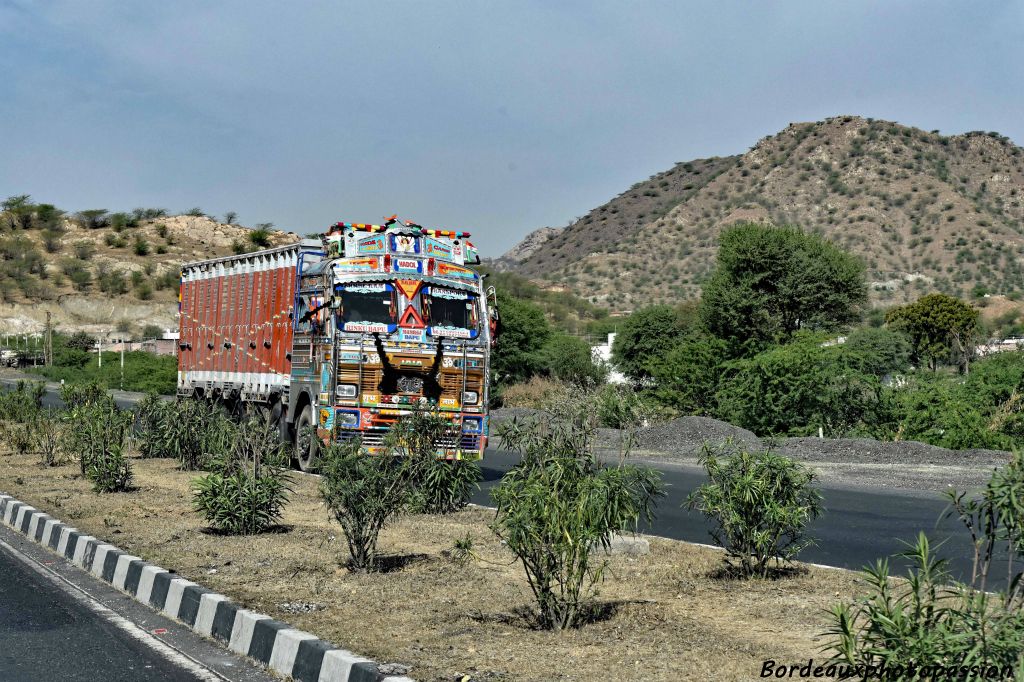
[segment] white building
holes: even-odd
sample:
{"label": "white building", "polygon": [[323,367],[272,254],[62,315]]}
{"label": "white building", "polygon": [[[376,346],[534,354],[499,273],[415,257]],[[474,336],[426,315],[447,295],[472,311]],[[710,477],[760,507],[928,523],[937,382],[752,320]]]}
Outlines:
{"label": "white building", "polygon": [[606,343],[592,346],[592,357],[595,362],[607,365],[610,369],[607,381],[613,384],[623,384],[627,383],[627,378],[620,372],[616,370],[612,362],[612,356],[611,351],[616,335],[615,333],[609,333]]}

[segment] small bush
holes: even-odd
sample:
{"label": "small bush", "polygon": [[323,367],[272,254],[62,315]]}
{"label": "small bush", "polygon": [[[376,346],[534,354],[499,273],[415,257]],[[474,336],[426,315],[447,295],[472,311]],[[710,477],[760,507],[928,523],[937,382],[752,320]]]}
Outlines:
{"label": "small bush", "polygon": [[451,433],[452,427],[450,422],[435,412],[416,412],[398,421],[388,434],[389,447],[401,456],[410,458],[410,475],[411,495],[408,509],[413,513],[438,514],[450,513],[464,507],[468,502],[482,475],[476,461],[440,459],[436,453],[436,442],[445,437],[458,438],[459,432]]}
{"label": "small bush", "polygon": [[136,255],[141,256],[147,256],[150,252],[150,247],[148,241],[146,240],[140,235],[134,240],[133,249]]}
{"label": "small bush", "polygon": [[627,385],[608,384],[599,389],[596,395],[596,412],[599,423],[605,427],[619,429],[632,429],[646,425],[651,416],[651,412],[643,402],[638,394]]}
{"label": "small bush", "polygon": [[256,246],[260,248],[267,248],[270,244],[270,230],[273,224],[267,223],[261,223],[249,232],[249,240]]}
{"label": "small bush", "polygon": [[66,424],[60,413],[52,409],[48,409],[40,413],[34,425],[33,432],[36,450],[40,453],[41,463],[45,466],[59,466],[65,463],[66,459],[62,446]]}
{"label": "small bush", "polygon": [[247,421],[234,431],[231,447],[224,456],[215,463],[217,470],[193,482],[194,495],[193,507],[216,529],[229,534],[257,534],[267,530],[279,521],[284,507],[288,500],[290,478],[283,466],[288,463],[277,430],[266,420],[254,418]]}
{"label": "small bush", "polygon": [[233,474],[210,473],[193,482],[194,495],[193,506],[213,528],[225,533],[235,535],[248,535],[262,533],[278,522],[287,499],[288,487],[284,478],[274,475],[262,475],[256,476],[240,471]]}
{"label": "small bush", "polygon": [[[656,470],[624,465],[604,467],[593,453],[593,420],[554,420],[505,423],[499,431],[506,447],[523,453],[523,461],[508,472],[491,494],[497,508],[491,529],[521,561],[539,609],[538,622],[541,627],[560,630],[580,624],[595,593],[595,585],[602,580],[608,562],[597,558],[592,551],[596,547],[608,547],[613,534],[634,527],[641,518],[651,519],[655,499],[664,493]],[[591,411],[593,407],[584,403],[581,412]]]}
{"label": "small bush", "polygon": [[178,459],[183,470],[198,470],[210,468],[217,462],[225,460],[232,447],[236,437],[236,429],[228,417],[213,403],[190,399],[175,401],[163,400],[155,395],[150,395],[141,403],[136,428],[140,454],[145,458],[165,458]]}
{"label": "small bush", "polygon": [[717,452],[706,446],[698,461],[706,470],[709,480],[688,497],[686,506],[704,514],[714,525],[711,535],[726,551],[725,563],[744,577],[766,577],[771,569],[770,562],[790,561],[800,551],[814,541],[804,536],[805,525],[822,513],[820,493],[811,487],[815,474],[803,465],[769,451],[757,454],[725,447],[726,452]]}
{"label": "small bush", "polygon": [[119,410],[109,395],[104,393],[102,398],[73,408],[68,415],[71,426],[67,431],[71,440],[65,440],[66,447],[70,446],[78,455],[82,473],[93,482],[94,489],[98,492],[121,492],[130,489],[133,475],[129,460],[126,455],[133,417],[133,413]]}
{"label": "small bush", "polygon": [[377,567],[377,543],[381,529],[404,509],[411,496],[411,472],[408,458],[395,457],[388,454],[370,456],[363,453],[358,439],[346,442],[329,444],[321,450],[321,480],[320,493],[325,505],[343,529],[348,544],[350,569],[359,572],[374,571]]}

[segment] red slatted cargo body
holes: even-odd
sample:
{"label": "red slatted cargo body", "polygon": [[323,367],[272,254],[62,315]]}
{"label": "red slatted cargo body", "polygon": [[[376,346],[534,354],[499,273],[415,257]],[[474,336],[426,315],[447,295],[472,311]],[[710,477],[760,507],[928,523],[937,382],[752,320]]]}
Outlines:
{"label": "red slatted cargo body", "polygon": [[323,255],[320,241],[307,241],[252,253],[185,264],[182,268],[178,384],[178,395],[224,396],[253,401],[270,401],[287,392],[291,370],[292,318],[298,268],[317,262]]}

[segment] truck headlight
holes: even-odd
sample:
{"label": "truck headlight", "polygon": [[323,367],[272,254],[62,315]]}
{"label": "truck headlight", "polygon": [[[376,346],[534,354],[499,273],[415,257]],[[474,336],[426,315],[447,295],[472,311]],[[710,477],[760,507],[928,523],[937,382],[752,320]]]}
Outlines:
{"label": "truck headlight", "polygon": [[351,412],[339,411],[337,414],[337,425],[342,428],[354,428],[358,427],[359,421],[359,414],[355,412]]}
{"label": "truck headlight", "polygon": [[358,392],[356,385],[352,384],[338,384],[336,391],[338,398],[355,398]]}
{"label": "truck headlight", "polygon": [[463,404],[476,404],[479,400],[479,396],[478,392],[472,391],[467,391],[463,393]]}

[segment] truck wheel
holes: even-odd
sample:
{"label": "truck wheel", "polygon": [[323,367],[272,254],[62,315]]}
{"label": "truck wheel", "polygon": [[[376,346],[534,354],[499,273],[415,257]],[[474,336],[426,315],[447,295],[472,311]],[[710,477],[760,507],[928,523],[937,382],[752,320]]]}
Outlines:
{"label": "truck wheel", "polygon": [[319,441],[315,434],[315,424],[313,418],[313,409],[311,405],[307,405],[301,413],[296,423],[296,441],[295,459],[300,470],[304,472],[309,472],[316,468],[317,457],[319,450]]}

